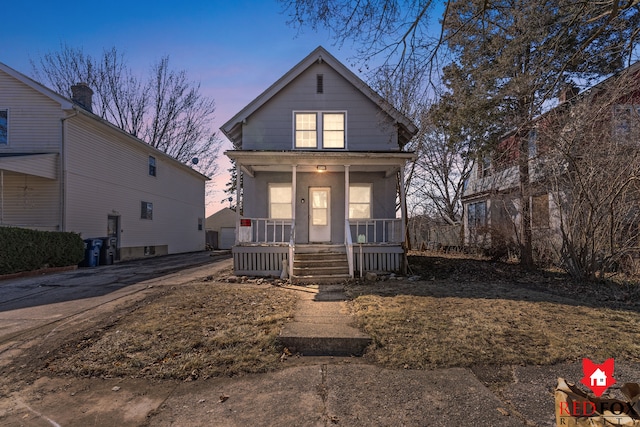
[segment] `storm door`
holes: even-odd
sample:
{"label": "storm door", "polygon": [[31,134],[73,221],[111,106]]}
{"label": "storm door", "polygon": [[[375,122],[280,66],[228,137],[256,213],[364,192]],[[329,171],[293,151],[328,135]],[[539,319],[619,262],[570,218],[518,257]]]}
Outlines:
{"label": "storm door", "polygon": [[331,241],[331,229],[330,206],[330,187],[311,187],[309,190],[310,210],[309,227],[309,243],[325,243]]}

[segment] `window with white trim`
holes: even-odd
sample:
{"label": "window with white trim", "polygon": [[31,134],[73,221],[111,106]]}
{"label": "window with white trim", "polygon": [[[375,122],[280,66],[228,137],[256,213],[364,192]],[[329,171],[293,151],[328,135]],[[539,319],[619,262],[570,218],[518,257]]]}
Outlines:
{"label": "window with white trim", "polygon": [[346,120],[346,112],[294,112],[294,119],[295,135],[294,148],[331,149],[341,149],[345,148]]}
{"label": "window with white trim", "polygon": [[0,145],[7,145],[8,143],[8,110],[4,109],[0,109]]}
{"label": "window with white trim", "polygon": [[372,218],[371,212],[372,212],[371,204],[372,198],[372,189],[371,184],[353,184],[349,186],[349,219],[368,219]]}
{"label": "window with white trim", "polygon": [[290,183],[270,183],[268,191],[269,201],[269,219],[292,219],[292,187]]}

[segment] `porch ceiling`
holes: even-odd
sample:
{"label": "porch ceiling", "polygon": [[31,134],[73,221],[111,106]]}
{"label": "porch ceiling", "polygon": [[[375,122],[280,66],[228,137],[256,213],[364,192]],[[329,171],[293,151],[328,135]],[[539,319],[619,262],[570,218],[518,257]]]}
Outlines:
{"label": "porch ceiling", "polygon": [[315,152],[277,151],[228,151],[224,153],[230,158],[235,161],[238,166],[251,175],[256,171],[283,172],[291,171],[295,164],[297,172],[319,172],[318,166],[323,167],[325,172],[344,172],[344,166],[349,165],[350,172],[384,172],[388,174],[393,173],[406,164],[406,162],[415,158],[415,154],[408,152],[331,152],[321,151]]}

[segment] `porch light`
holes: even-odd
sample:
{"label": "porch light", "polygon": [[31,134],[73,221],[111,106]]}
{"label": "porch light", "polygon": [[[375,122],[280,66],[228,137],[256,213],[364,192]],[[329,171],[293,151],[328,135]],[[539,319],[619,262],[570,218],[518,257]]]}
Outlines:
{"label": "porch light", "polygon": [[326,165],[317,165],[317,171],[320,172],[326,171]]}

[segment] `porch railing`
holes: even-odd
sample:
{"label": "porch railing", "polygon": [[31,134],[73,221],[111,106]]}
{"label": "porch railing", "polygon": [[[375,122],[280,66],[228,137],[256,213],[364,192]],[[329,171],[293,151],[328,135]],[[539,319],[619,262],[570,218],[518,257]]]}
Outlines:
{"label": "porch railing", "polygon": [[241,218],[238,234],[238,240],[240,244],[244,243],[259,244],[273,244],[275,243],[286,244],[290,242],[292,237],[292,221],[289,219],[283,220],[279,219],[261,218]]}
{"label": "porch railing", "polygon": [[402,224],[402,220],[398,218],[380,219],[354,220],[347,221],[347,230],[349,230],[353,242],[362,243],[375,243],[398,244],[403,242]]}
{"label": "porch railing", "polygon": [[293,265],[295,250],[295,224],[292,224],[290,228],[289,252],[288,265],[288,273],[290,278],[293,277]]}
{"label": "porch railing", "polygon": [[353,240],[351,235],[349,222],[348,218],[345,222],[345,244],[347,252],[349,275],[352,279],[354,277],[353,256]]}

